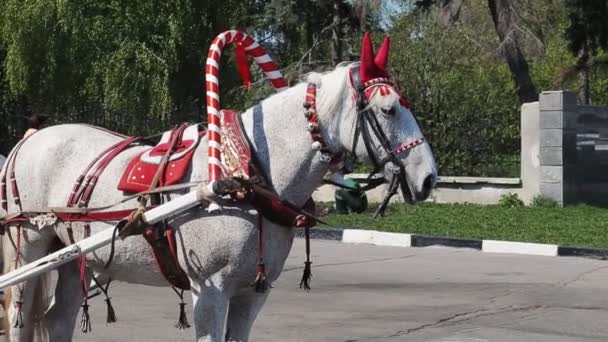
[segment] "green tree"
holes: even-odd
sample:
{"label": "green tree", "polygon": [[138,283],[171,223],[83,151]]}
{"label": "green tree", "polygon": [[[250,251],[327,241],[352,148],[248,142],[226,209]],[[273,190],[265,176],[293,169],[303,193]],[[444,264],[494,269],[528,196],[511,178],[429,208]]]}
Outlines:
{"label": "green tree", "polygon": [[579,86],[579,99],[582,103],[587,104],[591,102],[592,90],[591,74],[594,68],[601,72],[605,70],[608,65],[608,59],[605,54],[600,53],[601,49],[605,51],[608,46],[608,23],[606,19],[608,15],[608,1],[595,1],[567,0],[565,2],[568,13],[568,18],[569,24],[566,30],[566,36],[568,40],[569,49],[576,58],[576,63],[564,71],[563,78],[572,78],[577,75]]}
{"label": "green tree", "polygon": [[[203,101],[203,67],[209,42],[215,34],[231,27],[246,27],[251,25],[251,15],[262,2],[227,0],[220,6],[209,2],[185,0],[171,2],[155,1],[49,1],[27,2],[12,0],[3,0],[0,5],[3,9],[0,19],[0,45],[7,55],[4,60],[5,76],[11,95],[16,98],[25,98],[34,110],[50,114],[54,122],[81,121],[99,124],[130,133],[146,134],[167,127],[170,123],[186,119],[200,120]],[[236,74],[227,68],[222,80],[227,87],[236,83]]]}
{"label": "green tree", "polygon": [[425,135],[433,147],[441,175],[515,176],[519,174],[518,156],[519,152],[519,123],[518,100],[508,67],[496,59],[495,50],[496,42],[492,21],[483,6],[467,8],[467,22],[457,22],[449,31],[436,22],[436,16],[418,12],[410,12],[398,19],[391,33],[393,39],[391,60],[392,72],[403,93],[410,101]]}
{"label": "green tree", "polygon": [[[0,41],[2,122],[12,122],[7,128],[12,144],[23,129],[11,115],[21,116],[30,109],[50,116],[50,123],[81,122],[96,124],[130,134],[149,134],[164,129],[173,123],[186,120],[199,121],[204,119],[204,67],[209,43],[216,34],[229,28],[239,28],[252,34],[266,47],[294,83],[302,73],[331,66],[356,54],[361,27],[371,27],[378,1],[309,0],[301,1],[275,0],[227,0],[220,3],[196,0],[158,1],[109,0],[105,1],[36,1],[0,0]],[[223,105],[227,108],[242,108],[268,95],[270,88],[260,81],[252,92],[244,92],[235,68],[229,66],[233,57],[228,50],[221,75]],[[263,78],[259,70],[253,69],[259,79]]]}
{"label": "green tree", "polygon": [[[493,25],[498,38],[498,50],[500,54],[505,60],[510,70],[513,81],[516,85],[517,95],[520,103],[532,102],[538,100],[538,94],[533,81],[530,75],[529,64],[523,52],[522,31],[523,33],[521,16],[518,12],[518,0],[486,0],[485,5],[492,19]],[[451,26],[461,18],[462,8],[467,6],[472,7],[478,6],[481,1],[471,0],[467,1],[461,0],[421,0],[416,2],[417,7],[427,11],[433,7],[438,7],[440,15],[437,17],[444,25]]]}

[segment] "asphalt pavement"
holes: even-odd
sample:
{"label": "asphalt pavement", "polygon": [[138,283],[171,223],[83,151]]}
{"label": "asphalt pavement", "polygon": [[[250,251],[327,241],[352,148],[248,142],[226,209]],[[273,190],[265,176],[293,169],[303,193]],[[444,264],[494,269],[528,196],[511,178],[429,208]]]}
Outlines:
{"label": "asphalt pavement", "polygon": [[[303,240],[297,240],[281,278],[274,285],[271,296],[254,326],[252,341],[435,341],[439,342],[526,341],[608,341],[608,262],[581,258],[532,256],[483,253],[470,250],[438,247],[416,248],[380,247],[313,240],[313,272],[312,291],[307,293],[298,288],[304,256]],[[86,335],[78,333],[74,341],[115,342],[193,341],[193,329],[180,331],[173,328],[177,315],[177,300],[169,289],[119,284],[113,287],[112,295],[119,322],[106,326],[103,298],[95,298],[92,303],[93,332]]]}

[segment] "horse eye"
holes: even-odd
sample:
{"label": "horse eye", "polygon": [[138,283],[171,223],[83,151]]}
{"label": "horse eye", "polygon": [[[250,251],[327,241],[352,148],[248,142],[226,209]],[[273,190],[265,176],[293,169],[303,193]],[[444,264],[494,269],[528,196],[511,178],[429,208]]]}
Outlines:
{"label": "horse eye", "polygon": [[390,116],[394,116],[395,114],[395,108],[393,107],[389,107],[391,108],[383,108],[381,109],[384,114]]}

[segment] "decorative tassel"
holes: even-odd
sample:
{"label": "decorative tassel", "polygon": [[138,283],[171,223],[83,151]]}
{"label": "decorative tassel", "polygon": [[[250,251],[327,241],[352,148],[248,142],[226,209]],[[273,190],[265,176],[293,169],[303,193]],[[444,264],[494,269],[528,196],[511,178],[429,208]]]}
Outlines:
{"label": "decorative tassel", "polygon": [[92,330],[89,312],[88,313],[89,306],[86,300],[82,305],[83,313],[82,312],[81,322],[80,326],[81,332],[86,333],[91,332]]}
{"label": "decorative tassel", "polygon": [[300,288],[302,288],[309,292],[310,288],[310,283],[312,276],[311,267],[312,263],[310,260],[310,227],[305,225],[305,232],[306,254],[306,260],[300,284]]}
{"label": "decorative tassel", "polygon": [[253,285],[257,293],[264,293],[271,286],[267,283],[266,276],[264,261],[264,254],[263,231],[263,222],[262,215],[258,214],[258,260],[256,278]]}
{"label": "decorative tassel", "polygon": [[184,290],[179,291],[174,288],[173,287],[174,292],[180,297],[180,304],[179,302],[180,311],[178,321],[175,325],[175,328],[182,330],[186,329],[191,327],[189,323],[188,322],[185,310],[186,303],[184,302],[183,297]]}
{"label": "decorative tassel", "polygon": [[[88,302],[88,287],[86,267],[86,259],[85,255],[81,255],[79,259],[79,264],[80,282],[82,297],[84,298],[82,306],[82,314],[80,327],[82,333],[87,333],[92,331],[90,316],[88,311],[89,307]],[[86,238],[90,236],[90,226],[87,224],[85,224],[83,238]]]}
{"label": "decorative tassel", "polygon": [[103,293],[105,297],[106,306],[107,310],[106,322],[108,324],[117,322],[116,314],[111,302],[111,299],[108,294],[109,288],[112,280],[113,279],[109,278],[107,283],[106,283],[105,287],[100,283],[96,277],[93,277],[92,279],[100,290],[93,295],[94,296],[90,296],[86,299],[90,299],[93,297]]}
{"label": "decorative tassel", "polygon": [[[23,297],[23,289],[22,284],[17,286],[18,292],[18,297],[20,300],[15,301],[15,305],[16,313],[13,324],[13,328],[24,328],[24,321],[23,317],[22,306],[23,302],[21,300]],[[14,263],[15,265],[15,269],[19,268],[20,264],[21,264],[20,260],[21,252],[21,230],[22,228],[20,224],[17,227],[17,241],[15,253],[15,259]]]}
{"label": "decorative tassel", "polygon": [[302,278],[300,284],[300,286],[301,290],[302,288],[306,290],[306,291],[310,291],[310,283],[312,276],[311,270],[311,266],[312,262],[308,261],[306,261],[302,276]]}
{"label": "decorative tassel", "polygon": [[263,293],[270,287],[267,282],[266,279],[265,267],[263,263],[258,263],[257,268],[257,273],[256,278],[254,283],[255,291],[258,293]]}
{"label": "decorative tassel", "polygon": [[105,299],[107,310],[107,314],[106,323],[110,324],[113,323],[117,322],[117,319],[114,308],[113,308],[110,297],[108,297]]}
{"label": "decorative tassel", "polygon": [[23,304],[21,301],[17,301],[16,303],[15,301],[15,307],[17,311],[15,316],[14,319],[13,328],[24,328],[22,305]]}
{"label": "decorative tassel", "polygon": [[237,68],[247,90],[251,88],[251,75],[247,58],[246,52],[244,48],[241,43],[237,43],[235,50],[235,53]]}

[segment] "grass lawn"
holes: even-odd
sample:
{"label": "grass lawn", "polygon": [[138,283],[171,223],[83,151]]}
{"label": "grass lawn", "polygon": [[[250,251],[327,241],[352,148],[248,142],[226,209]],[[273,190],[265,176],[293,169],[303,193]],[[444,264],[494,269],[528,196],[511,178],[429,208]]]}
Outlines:
{"label": "grass lawn", "polygon": [[487,206],[467,204],[437,204],[426,203],[413,206],[394,204],[387,211],[385,217],[371,220],[372,213],[345,215],[330,214],[325,219],[328,223],[343,228],[354,228],[409,233],[434,236],[517,241],[555,244],[569,246],[608,248],[608,209],[585,206],[577,206],[562,208],[519,207],[507,208],[496,205]]}

